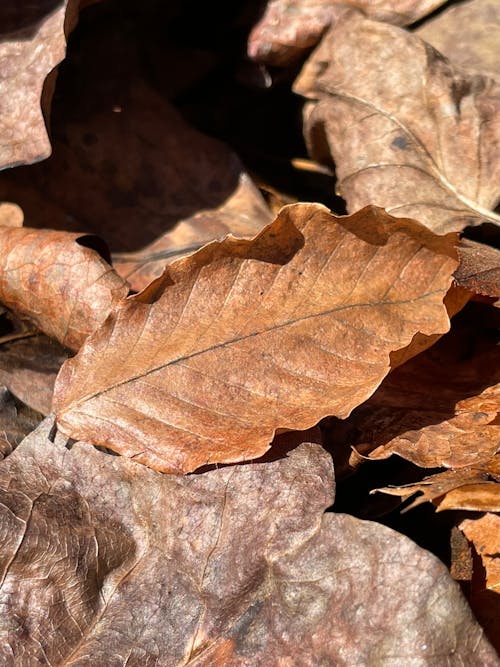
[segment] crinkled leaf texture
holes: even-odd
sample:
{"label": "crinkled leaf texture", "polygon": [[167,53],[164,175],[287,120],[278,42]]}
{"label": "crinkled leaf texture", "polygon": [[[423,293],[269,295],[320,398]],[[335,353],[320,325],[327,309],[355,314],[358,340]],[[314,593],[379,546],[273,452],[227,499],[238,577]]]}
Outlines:
{"label": "crinkled leaf texture", "polygon": [[128,295],[128,284],[92,246],[98,243],[97,248],[103,243],[87,235],[12,226],[14,227],[0,227],[0,301],[19,317],[31,320],[42,331],[70,349],[78,349],[88,335],[94,331],[106,318],[109,312],[119,301]]}
{"label": "crinkled leaf texture", "polygon": [[343,417],[371,395],[390,369],[390,353],[408,346],[419,331],[426,337],[449,330],[449,319],[443,302],[456,267],[454,236],[438,237],[414,221],[389,217],[382,210],[369,207],[350,217],[336,218],[319,204],[300,204],[283,208],[277,219],[252,241],[227,238],[171,265],[161,279],[116,309],[74,358],[64,364],[56,382],[54,402],[58,425],[67,436],[108,447],[147,465],[168,472],[188,472],[208,463],[240,461],[258,457],[266,451],[276,429],[306,429],[331,414]]}
{"label": "crinkled leaf texture", "polygon": [[498,224],[500,217],[492,211],[500,198],[500,84],[492,79],[460,70],[428,44],[405,30],[366,19],[349,9],[325,37],[306,65],[295,85],[296,91],[314,100],[306,109],[305,130],[311,152],[319,160],[335,161],[338,180],[338,192],[346,199],[349,211],[355,211],[368,203],[382,206],[393,215],[416,218],[439,234],[490,221]]}
{"label": "crinkled leaf texture", "polygon": [[252,667],[257,664],[318,665],[405,665],[489,667],[500,663],[443,564],[406,538],[383,526],[344,515],[322,514],[332,500],[333,477],[330,457],[316,444],[302,444],[280,460],[228,467],[188,477],[161,474],[78,442],[70,451],[46,438],[53,423],[49,418],[0,464],[1,590],[2,615],[0,652],[2,663],[30,667],[34,665],[135,665],[143,667],[187,665]]}

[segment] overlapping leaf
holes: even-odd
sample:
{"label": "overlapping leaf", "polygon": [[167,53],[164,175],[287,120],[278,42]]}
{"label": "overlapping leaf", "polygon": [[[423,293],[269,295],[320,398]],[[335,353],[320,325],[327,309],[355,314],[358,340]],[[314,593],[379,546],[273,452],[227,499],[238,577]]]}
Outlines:
{"label": "overlapping leaf", "polygon": [[44,85],[46,78],[65,56],[66,36],[76,22],[79,2],[75,0],[33,0],[28,3],[20,3],[16,0],[3,0],[0,9],[0,161],[0,168],[35,162],[46,158],[50,153],[50,145],[41,108],[48,114],[53,86],[53,76],[49,85]]}
{"label": "overlapping leaf", "polygon": [[94,331],[105,319],[110,311],[129,291],[127,283],[115,273],[110,265],[91,245],[99,245],[98,240],[81,234],[15,227],[0,227],[0,302],[13,311],[18,317],[29,319],[42,331],[69,348],[78,349],[88,335]]}
{"label": "overlapping leaf", "polygon": [[374,19],[401,25],[412,23],[442,4],[445,0],[350,0],[348,4],[338,0],[269,0],[263,16],[250,35],[248,49],[249,56],[258,61],[273,65],[285,65],[304,54],[307,50],[316,45],[324,31],[337,20],[344,4],[357,7]]}
{"label": "overlapping leaf", "polygon": [[65,363],[56,382],[54,406],[59,427],[70,437],[104,445],[160,470],[185,472],[207,463],[245,460],[263,454],[277,428],[305,429],[326,415],[344,416],[369,397],[390,369],[389,354],[407,346],[418,332],[427,337],[448,330],[449,322],[443,300],[449,288],[456,263],[453,237],[437,237],[417,223],[392,218],[379,209],[368,208],[349,218],[335,218],[323,206],[303,204],[285,207],[275,221],[252,241],[227,240],[209,245],[193,256],[173,264],[160,281],[116,310],[75,358]]}
{"label": "overlapping leaf", "polygon": [[430,667],[446,664],[492,667],[500,663],[443,564],[402,536],[385,527],[346,516],[322,513],[332,500],[332,465],[328,456],[318,445],[304,444],[277,461],[229,467],[186,478],[160,474],[77,442],[70,451],[46,440],[52,423],[48,419],[0,465],[2,562],[1,597],[5,633],[0,649],[3,661],[26,665],[37,663],[103,665],[117,661],[150,666],[290,664],[369,664],[375,655],[383,664],[418,659]]}
{"label": "overlapping leaf", "polygon": [[317,101],[311,103],[306,114],[306,134],[312,154],[319,160],[334,158],[337,171],[339,193],[346,199],[349,211],[354,211],[369,203],[381,206],[393,215],[413,217],[440,233],[490,221],[498,224],[500,217],[491,211],[500,197],[500,84],[489,78],[468,74],[456,68],[440,54],[417,37],[399,28],[369,20],[349,9],[325,37],[306,65],[296,84],[296,90]]}

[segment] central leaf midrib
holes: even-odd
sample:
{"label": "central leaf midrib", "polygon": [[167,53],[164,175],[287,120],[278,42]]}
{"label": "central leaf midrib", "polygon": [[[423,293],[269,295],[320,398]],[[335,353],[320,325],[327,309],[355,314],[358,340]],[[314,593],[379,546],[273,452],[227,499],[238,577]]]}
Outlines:
{"label": "central leaf midrib", "polygon": [[321,312],[303,316],[242,336],[237,337],[171,360],[165,363],[159,365],[154,368],[129,377],[129,378],[113,384],[106,388],[88,395],[72,403],[65,409],[60,412],[62,413],[67,412],[82,404],[95,398],[103,395],[119,387],[135,381],[163,369],[181,362],[188,360],[217,349],[232,345],[259,335],[261,335],[290,326],[299,322],[328,315],[350,309],[383,306],[397,306],[421,300],[444,292],[443,288],[409,299],[391,302],[384,302],[384,301],[369,303],[349,304],[338,306]]}

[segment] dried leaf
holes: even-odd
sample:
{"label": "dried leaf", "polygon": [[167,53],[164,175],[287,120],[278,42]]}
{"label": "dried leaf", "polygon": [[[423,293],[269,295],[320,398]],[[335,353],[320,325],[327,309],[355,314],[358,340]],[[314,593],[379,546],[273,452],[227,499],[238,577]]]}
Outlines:
{"label": "dried leaf", "polygon": [[[361,454],[377,460],[384,459],[395,454],[419,466],[430,468],[441,467],[459,468],[486,460],[497,452],[500,440],[500,367],[498,363],[498,343],[487,328],[481,329],[477,308],[468,312],[474,327],[472,333],[464,310],[464,321],[458,324],[433,347],[392,372],[371,398],[352,414],[347,423],[349,444]],[[333,440],[338,439],[334,429]]]}
{"label": "dried leaf", "polygon": [[446,471],[425,477],[421,482],[398,487],[387,487],[375,490],[390,495],[400,496],[404,500],[417,493],[421,493],[411,504],[406,507],[405,511],[415,507],[427,501],[432,501],[437,507],[437,511],[448,509],[459,509],[477,511],[500,511],[500,453],[488,460],[474,465]]}
{"label": "dried leaf", "polygon": [[48,113],[53,84],[53,76],[51,82],[46,82],[46,78],[65,56],[66,37],[76,23],[79,1],[75,0],[32,0],[28,3],[20,3],[16,0],[2,0],[0,12],[0,59],[1,81],[0,110],[0,169],[42,160],[50,155],[50,146],[41,109]]}
{"label": "dried leaf", "polygon": [[93,332],[106,317],[113,306],[128,293],[128,284],[117,275],[108,263],[93,247],[99,248],[103,244],[96,239],[80,234],[14,227],[0,227],[0,301],[19,317],[29,319],[42,331],[72,349],[78,349],[88,335]]}
{"label": "dried leaf", "polygon": [[44,415],[48,414],[51,410],[53,390],[56,377],[62,364],[68,357],[68,351],[53,340],[43,335],[39,335],[0,344],[0,383],[6,386],[19,399],[34,410]]}
{"label": "dried leaf", "polygon": [[204,244],[215,239],[221,239],[231,233],[239,237],[252,237],[266,224],[271,221],[272,216],[248,176],[242,171],[238,185],[228,199],[217,208],[199,212],[188,218],[179,222],[172,230],[165,233],[150,245],[135,253],[114,253],[113,262],[119,275],[128,281],[134,291],[140,291],[161,275],[167,265],[179,258],[200,249]]}
{"label": "dried leaf", "polygon": [[488,589],[496,592],[500,592],[500,516],[494,514],[488,513],[477,519],[466,519],[460,523],[459,528],[473,545],[477,553],[481,559],[487,575],[486,584]]}
{"label": "dried leaf", "polygon": [[42,420],[42,416],[24,405],[13,396],[6,387],[0,385],[0,460],[9,455],[25,437],[35,429]]}
{"label": "dried leaf", "polygon": [[385,665],[416,661],[431,667],[453,666],[492,667],[500,663],[443,564],[402,536],[381,525],[323,511],[332,499],[332,466],[328,455],[317,445],[303,444],[281,460],[229,467],[185,478],[159,474],[121,458],[109,456],[79,442],[70,450],[46,440],[51,424],[49,419],[0,465],[2,558],[2,605],[5,631],[0,653],[4,662],[34,663],[102,665],[127,663],[147,666],[293,664],[372,664],[374,659]]}
{"label": "dried leaf", "polygon": [[[134,256],[116,257],[118,270],[130,276],[134,289],[140,289],[150,278],[161,272],[170,257],[190,252],[192,247],[232,231],[236,234],[253,236],[272,219],[264,201],[235,154],[226,145],[191,128],[171,105],[148,87],[128,75],[124,81],[104,80],[97,89],[88,81],[68,109],[54,109],[53,156],[44,163],[4,174],[0,181],[0,198],[22,206],[27,225],[93,233],[104,238],[113,251],[135,251],[146,244],[145,248]],[[111,94],[121,84],[118,107]]]}
{"label": "dried leaf", "polygon": [[496,299],[497,305],[500,298],[500,250],[487,245],[464,239],[457,248],[460,262],[458,267],[454,274],[457,284],[475,293]]}
{"label": "dried leaf", "polygon": [[54,403],[58,425],[66,435],[105,446],[160,470],[186,472],[208,463],[238,461],[258,457],[267,450],[276,428],[305,429],[331,413],[343,417],[369,397],[390,369],[389,354],[408,345],[418,331],[427,336],[450,328],[443,300],[456,264],[453,235],[439,238],[414,221],[395,219],[372,207],[346,218],[336,218],[319,204],[300,204],[284,207],[278,218],[251,242],[229,238],[221,243],[212,243],[194,255],[174,263],[159,281],[115,311],[75,357],[64,364],[56,382]]}
{"label": "dried leaf", "polygon": [[498,224],[500,217],[491,211],[500,197],[500,85],[491,79],[465,73],[451,65],[443,56],[417,37],[399,28],[365,19],[353,11],[346,11],[309,60],[295,86],[297,91],[318,101],[310,104],[306,114],[306,133],[312,155],[320,161],[326,159],[330,150],[337,167],[338,191],[346,200],[349,211],[354,211],[369,203],[382,206],[393,215],[417,218],[439,234],[488,221]]}
{"label": "dried leaf", "polygon": [[[338,19],[344,3],[340,0],[269,0],[262,18],[252,31],[248,43],[248,55],[254,60],[273,65],[285,65],[298,58],[309,49],[317,44],[325,30]],[[358,8],[374,19],[401,25],[409,24],[426,15],[442,4],[445,0],[350,0],[348,4]]]}
{"label": "dried leaf", "polygon": [[495,0],[470,0],[452,5],[435,17],[424,23],[416,32],[419,36],[458,65],[467,69],[496,78],[500,77],[500,4]]}

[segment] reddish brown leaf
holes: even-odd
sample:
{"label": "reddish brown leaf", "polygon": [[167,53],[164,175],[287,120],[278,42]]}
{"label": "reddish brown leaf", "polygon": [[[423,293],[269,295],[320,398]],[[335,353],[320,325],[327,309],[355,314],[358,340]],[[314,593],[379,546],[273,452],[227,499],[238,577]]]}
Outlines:
{"label": "reddish brown leaf", "polygon": [[269,0],[263,17],[255,27],[249,37],[248,54],[252,59],[272,65],[285,65],[298,58],[317,43],[325,30],[337,20],[344,3],[359,8],[372,18],[400,25],[409,24],[426,15],[444,2],[444,0],[350,0],[348,4],[338,0]]}
{"label": "reddish brown leaf", "polygon": [[98,242],[90,237],[80,234],[14,227],[0,227],[0,302],[13,311],[18,317],[29,319],[42,331],[69,348],[78,349],[85,339],[107,316],[111,308],[128,293],[128,284],[117,275],[105,259],[91,247]]}
{"label": "reddish brown leaf", "polygon": [[477,553],[480,557],[483,563],[487,576],[486,582],[487,588],[498,593],[500,589],[500,516],[494,514],[488,513],[477,519],[468,519],[461,522],[459,528],[473,545]]}
{"label": "reddish brown leaf", "polygon": [[408,345],[418,331],[427,336],[448,330],[449,322],[443,301],[456,265],[453,236],[437,237],[416,222],[391,218],[379,209],[368,208],[348,218],[337,218],[318,204],[285,206],[277,220],[252,241],[227,240],[210,244],[196,254],[172,264],[161,280],[116,310],[75,358],[65,363],[56,383],[54,406],[60,428],[70,437],[104,445],[160,470],[187,472],[207,463],[237,461],[257,457],[267,450],[276,428],[305,429],[329,413],[345,417],[356,406],[367,399],[390,369],[389,354]]}
{"label": "reddish brown leaf", "polygon": [[339,438],[337,431],[341,428],[348,430],[345,440],[361,454],[377,460],[396,454],[419,466],[430,468],[441,467],[459,468],[487,460],[498,450],[500,439],[500,367],[498,363],[498,346],[489,329],[480,323],[480,308],[469,310],[470,326],[465,311],[463,320],[455,325],[450,332],[433,347],[392,372],[371,398],[353,413],[346,424],[333,425],[332,437],[335,443]]}
{"label": "reddish brown leaf", "polygon": [[369,203],[382,206],[393,215],[416,218],[435,231],[441,233],[488,221],[499,223],[500,217],[491,211],[500,197],[500,85],[491,79],[465,73],[451,65],[443,56],[417,37],[399,28],[369,20],[352,11],[346,11],[309,60],[296,84],[296,90],[317,101],[311,103],[306,114],[306,133],[312,154],[319,161],[333,157],[336,164],[339,193],[346,199],[349,211],[354,211]]}
{"label": "reddish brown leaf", "polygon": [[0,12],[0,59],[1,81],[0,108],[0,168],[35,162],[50,156],[50,146],[41,109],[48,113],[54,78],[45,84],[46,78],[64,57],[67,35],[75,24],[78,10],[78,0],[33,0],[28,3],[21,3],[16,0],[2,0]]}
{"label": "reddish brown leaf", "polygon": [[486,461],[469,466],[447,471],[426,477],[419,483],[398,487],[387,487],[376,490],[387,494],[399,496],[404,500],[417,493],[421,493],[411,504],[407,506],[406,511],[427,501],[432,501],[437,507],[437,511],[448,509],[458,509],[478,511],[500,511],[500,454]]}
{"label": "reddish brown leaf", "polygon": [[424,23],[415,33],[457,64],[470,70],[496,78],[500,77],[500,4],[495,0],[471,0],[452,5],[434,18]]}
{"label": "reddish brown leaf", "polygon": [[492,667],[500,663],[443,564],[402,536],[381,525],[323,511],[332,501],[332,464],[327,454],[319,446],[305,443],[280,460],[224,468],[185,478],[157,473],[121,458],[107,455],[79,442],[69,451],[46,440],[52,423],[48,420],[0,465],[2,558],[1,599],[5,627],[0,659],[8,663],[14,655],[20,664],[82,664],[99,667],[117,662],[148,666],[215,665],[250,667],[261,665],[371,664],[374,658],[386,665],[417,660],[429,667],[455,666]]}

